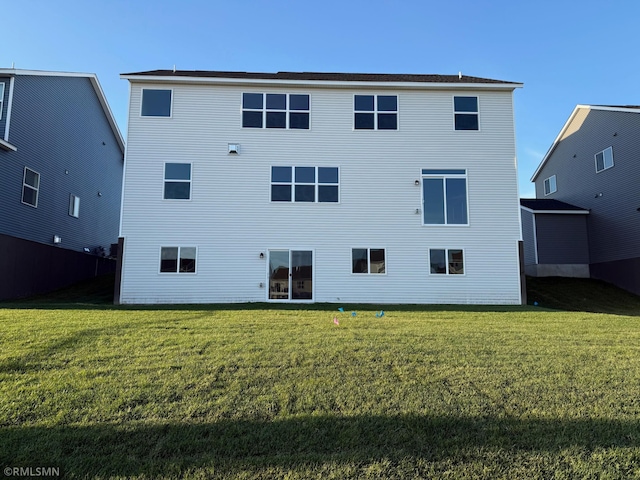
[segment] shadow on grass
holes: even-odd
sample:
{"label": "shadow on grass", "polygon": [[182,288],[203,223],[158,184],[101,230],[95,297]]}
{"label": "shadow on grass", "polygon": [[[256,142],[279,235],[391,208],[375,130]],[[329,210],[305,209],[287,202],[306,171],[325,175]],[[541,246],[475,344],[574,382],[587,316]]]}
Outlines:
{"label": "shadow on grass", "polygon": [[96,425],[85,427],[58,426],[54,427],[4,427],[0,442],[0,464],[13,466],[48,465],[60,467],[63,474],[76,477],[101,476],[178,476],[182,473],[204,468],[218,475],[232,475],[241,472],[268,468],[293,469],[330,462],[337,464],[360,464],[383,460],[394,462],[468,462],[480,459],[489,452],[507,461],[515,454],[555,454],[567,448],[589,453],[596,449],[639,448],[640,444],[640,423],[606,420],[548,420],[501,418],[428,417],[408,416],[369,416],[347,417],[316,416],[270,421],[225,420],[214,423]]}

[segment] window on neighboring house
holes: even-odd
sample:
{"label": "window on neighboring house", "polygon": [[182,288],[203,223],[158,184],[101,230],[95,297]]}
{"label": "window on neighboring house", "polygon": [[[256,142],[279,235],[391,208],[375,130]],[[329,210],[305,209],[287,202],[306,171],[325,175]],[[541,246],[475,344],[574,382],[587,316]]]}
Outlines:
{"label": "window on neighboring house", "polygon": [[595,156],[596,172],[600,172],[614,166],[613,155],[612,147],[609,147],[604,150],[596,154]]}
{"label": "window on neighboring house", "polygon": [[310,106],[309,95],[305,94],[285,94],[243,93],[242,100],[242,127],[248,128],[291,129],[309,129]]}
{"label": "window on neighboring house", "polygon": [[172,94],[172,90],[168,89],[142,89],[142,97],[141,116],[156,117],[171,117]]}
{"label": "window on neighboring house", "polygon": [[78,218],[79,216],[79,210],[80,200],[78,196],[71,194],[69,198],[69,215],[73,217]]}
{"label": "window on neighboring house", "polygon": [[271,166],[271,202],[280,202],[335,203],[339,202],[339,172],[338,167],[303,167],[281,166]]}
{"label": "window on neighboring house", "polygon": [[422,169],[423,203],[423,225],[468,225],[467,185],[466,169]]}
{"label": "window on neighboring house", "polygon": [[196,261],[197,247],[181,247],[173,246],[171,247],[161,247],[160,273],[196,273]]}
{"label": "window on neighboring house", "polygon": [[544,192],[545,196],[553,193],[557,191],[556,175],[553,175],[544,180]]}
{"label": "window on neighboring house", "polygon": [[352,248],[352,273],[357,274],[386,274],[385,249],[367,248]]}
{"label": "window on neighboring house", "polygon": [[189,200],[190,198],[191,186],[191,163],[165,163],[164,182],[164,199],[174,199]]}
{"label": "window on neighboring house", "polygon": [[26,167],[25,167],[24,171],[23,180],[22,199],[22,203],[32,206],[37,208],[39,191],[40,174]]}
{"label": "window on neighboring house", "polygon": [[5,87],[5,83],[0,83],[0,119],[2,119],[3,115],[4,95]]}
{"label": "window on neighboring house", "polygon": [[454,96],[454,118],[455,130],[479,130],[479,120],[478,97],[474,96]]}
{"label": "window on neighboring house", "polygon": [[455,275],[464,274],[464,261],[463,250],[459,249],[429,249],[430,274],[436,274]]}
{"label": "window on neighboring house", "polygon": [[383,130],[397,130],[398,126],[398,97],[394,95],[354,95],[354,129]]}

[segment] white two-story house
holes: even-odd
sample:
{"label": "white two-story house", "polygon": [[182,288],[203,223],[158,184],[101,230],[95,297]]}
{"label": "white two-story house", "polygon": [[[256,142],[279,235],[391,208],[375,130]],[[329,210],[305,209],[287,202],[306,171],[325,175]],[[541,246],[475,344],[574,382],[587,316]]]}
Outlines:
{"label": "white two-story house", "polygon": [[130,82],[130,102],[121,225],[121,265],[115,302],[129,303],[317,302],[364,303],[521,304],[519,257],[520,224],[512,92],[522,84],[460,75],[347,74],[335,73],[262,73],[160,70],[121,75]]}

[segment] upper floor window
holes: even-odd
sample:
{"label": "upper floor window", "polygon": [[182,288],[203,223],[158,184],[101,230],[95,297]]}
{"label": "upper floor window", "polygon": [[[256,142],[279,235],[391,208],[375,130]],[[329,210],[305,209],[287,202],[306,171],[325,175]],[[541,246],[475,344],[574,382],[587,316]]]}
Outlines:
{"label": "upper floor window", "polygon": [[477,96],[454,96],[454,118],[455,130],[479,130],[479,121],[478,98]]}
{"label": "upper floor window", "polygon": [[354,129],[383,130],[397,130],[398,126],[398,98],[394,95],[354,95]]}
{"label": "upper floor window", "polygon": [[553,175],[544,180],[544,192],[545,196],[556,192],[557,188],[556,175]]}
{"label": "upper floor window", "polygon": [[382,274],[386,273],[385,256],[385,249],[377,248],[352,248],[352,273],[357,274]]}
{"label": "upper floor window", "polygon": [[168,89],[142,89],[141,116],[160,117],[171,117],[172,94],[172,90]]}
{"label": "upper floor window", "polygon": [[613,155],[612,147],[609,147],[604,150],[596,154],[595,156],[596,172],[600,172],[614,166]]}
{"label": "upper floor window", "polygon": [[310,103],[308,94],[283,94],[243,93],[242,100],[242,126],[246,128],[307,129],[309,129]]}
{"label": "upper floor window", "polygon": [[79,218],[79,208],[80,200],[78,196],[71,194],[70,193],[69,202],[69,215],[76,218]]}
{"label": "upper floor window", "polygon": [[423,202],[423,224],[428,225],[437,225],[450,224],[464,225],[468,224],[467,187],[466,169],[422,169]]}
{"label": "upper floor window", "polygon": [[0,119],[2,119],[4,101],[4,97],[5,83],[0,82]]}
{"label": "upper floor window", "polygon": [[26,167],[25,166],[23,180],[22,199],[22,203],[32,206],[37,208],[38,201],[39,191],[40,174]]}
{"label": "upper floor window", "polygon": [[335,203],[339,202],[339,174],[338,167],[307,167],[273,166],[271,170],[271,202],[306,202]]}
{"label": "upper floor window", "polygon": [[190,198],[191,184],[191,163],[165,163],[164,182],[164,199],[176,199],[189,200]]}
{"label": "upper floor window", "polygon": [[177,246],[175,247],[161,247],[160,273],[196,273],[196,266],[197,248],[195,247]]}

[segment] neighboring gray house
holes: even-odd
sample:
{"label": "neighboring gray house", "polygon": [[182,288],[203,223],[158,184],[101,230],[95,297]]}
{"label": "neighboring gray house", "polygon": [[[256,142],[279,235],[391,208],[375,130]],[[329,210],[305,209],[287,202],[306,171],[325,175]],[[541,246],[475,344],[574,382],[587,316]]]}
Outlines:
{"label": "neighboring gray house", "polygon": [[123,169],[124,143],[96,76],[92,74],[0,69],[0,247],[3,254],[0,258],[0,300],[28,295],[54,289],[94,275],[108,266],[102,257],[109,254],[110,244],[117,243]]}
{"label": "neighboring gray house", "polygon": [[536,185],[536,200],[522,200],[521,205],[526,271],[533,275],[588,276],[606,281],[640,295],[640,106],[606,106],[578,105],[573,112],[531,179]]}

